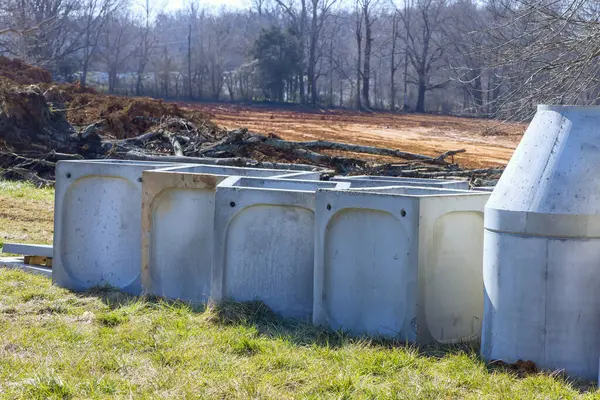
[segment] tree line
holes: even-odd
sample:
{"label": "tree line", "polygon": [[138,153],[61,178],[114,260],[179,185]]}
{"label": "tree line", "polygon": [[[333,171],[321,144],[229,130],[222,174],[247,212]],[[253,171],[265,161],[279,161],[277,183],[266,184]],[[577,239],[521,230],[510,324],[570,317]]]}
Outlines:
{"label": "tree line", "polygon": [[191,0],[181,9],[169,12],[159,9],[148,0],[141,4],[133,4],[126,0],[0,0],[0,53],[49,69],[56,79],[92,84],[110,93],[161,97],[170,99],[286,102],[325,107],[399,110],[507,118],[523,118],[531,114],[537,103],[570,104],[597,104],[600,45],[600,2],[585,0],[407,0],[401,3],[388,0],[254,0],[248,9],[207,9],[198,0]]}

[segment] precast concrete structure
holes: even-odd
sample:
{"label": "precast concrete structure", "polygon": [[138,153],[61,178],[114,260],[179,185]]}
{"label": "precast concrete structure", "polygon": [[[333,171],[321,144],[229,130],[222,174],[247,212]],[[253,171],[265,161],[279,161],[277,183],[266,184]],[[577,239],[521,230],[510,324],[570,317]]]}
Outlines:
{"label": "precast concrete structure", "polygon": [[284,179],[305,180],[312,180],[319,181],[321,177],[321,173],[317,171],[302,171],[298,172],[295,172],[287,173],[276,177],[279,179]]}
{"label": "precast concrete structure", "polygon": [[468,190],[470,188],[468,180],[451,180],[435,179],[415,178],[380,176],[359,175],[361,176],[336,176],[330,179],[333,181],[339,181],[350,182],[352,188],[371,187],[379,187],[392,185],[399,186],[432,187],[450,189]]}
{"label": "precast concrete structure", "polygon": [[108,160],[96,161],[59,161],[56,167],[53,267],[52,280],[59,286],[73,290],[80,291],[96,286],[109,285],[121,290],[135,294],[140,294],[141,232],[142,172],[149,169],[162,168],[172,164],[148,162]]}
{"label": "precast concrete structure", "polygon": [[484,267],[485,307],[481,352],[486,360],[501,359],[509,364],[521,359],[533,361],[542,370],[563,370],[569,376],[590,379],[598,378],[600,349],[600,143],[600,107],[539,106],[536,114],[492,194],[485,211]]}
{"label": "precast concrete structure", "polygon": [[[298,173],[294,171],[267,169],[198,165],[153,170],[143,173],[142,220],[142,251],[141,268],[142,284],[144,293],[170,298],[202,303],[208,300],[210,293],[213,251],[215,203],[216,186],[230,175],[268,177]],[[310,179],[316,175],[309,171],[300,176]]]}
{"label": "precast concrete structure", "polygon": [[344,329],[355,335],[383,336],[421,343],[449,343],[474,340],[480,337],[483,308],[482,256],[483,252],[483,210],[489,194],[484,192],[414,187],[388,187],[382,188],[341,190],[321,189],[316,192],[315,213],[315,230],[314,323],[336,329]]}
{"label": "precast concrete structure", "polygon": [[261,300],[280,316],[310,321],[313,306],[314,248],[314,211],[315,191],[320,188],[349,188],[349,183],[318,182],[281,179],[268,179],[231,177],[219,184],[217,189],[215,215],[215,259],[212,275],[212,298],[216,301],[231,299],[239,301]]}

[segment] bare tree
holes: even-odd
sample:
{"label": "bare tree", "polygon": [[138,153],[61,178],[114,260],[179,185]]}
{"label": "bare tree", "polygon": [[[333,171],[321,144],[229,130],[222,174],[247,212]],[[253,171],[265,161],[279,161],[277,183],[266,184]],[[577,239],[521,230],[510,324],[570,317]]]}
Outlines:
{"label": "bare tree", "polygon": [[137,66],[136,71],[136,95],[142,95],[142,86],[145,72],[151,57],[156,47],[157,39],[153,28],[150,24],[151,9],[149,0],[145,0],[143,20],[139,36],[139,40],[136,53]]}
{"label": "bare tree", "polygon": [[400,12],[396,9],[392,12],[391,23],[391,32],[390,65],[390,109],[395,111],[396,105],[397,92],[395,76],[403,61],[400,53],[401,29],[401,19]]}
{"label": "bare tree", "polygon": [[[300,10],[298,10],[295,0],[289,0],[286,2],[283,0],[275,0],[276,2],[282,9],[290,19],[292,24],[296,28],[298,35],[301,39],[300,44],[300,53],[304,56],[306,47],[306,43],[308,19],[308,15],[307,0],[299,0],[300,4]],[[300,97],[300,101],[303,105],[306,101],[305,92],[305,86],[304,75],[305,67],[304,63],[305,59],[303,56],[303,64],[299,70],[303,71],[298,78],[298,86]]]}
{"label": "bare tree", "polygon": [[310,0],[311,16],[309,36],[308,78],[308,82],[311,102],[312,105],[316,105],[318,98],[317,82],[318,76],[316,71],[319,60],[318,47],[322,35],[323,27],[329,17],[331,9],[338,0]]}
{"label": "bare tree", "polygon": [[75,21],[76,13],[80,7],[79,0],[3,0],[0,17],[5,21],[4,25],[10,27],[0,39],[0,46],[8,54],[22,59],[29,63],[51,69],[55,69],[59,61],[65,59],[79,50],[79,44],[77,38]]}
{"label": "bare tree", "polygon": [[104,26],[113,13],[123,4],[116,0],[84,0],[82,7],[83,10],[81,18],[82,22],[82,42],[81,46],[82,70],[80,78],[81,85],[86,85],[88,72],[92,58],[95,54],[98,47],[98,43]]}
{"label": "bare tree", "polygon": [[363,107],[370,108],[370,94],[371,62],[373,39],[373,25],[377,18],[372,14],[373,9],[377,3],[377,0],[359,0],[364,23],[365,32],[364,55],[364,64],[362,74],[363,83],[362,90]]}
{"label": "bare tree", "polygon": [[446,0],[416,0],[414,4],[414,10],[407,10],[413,15],[408,15],[406,12],[402,14],[404,23],[406,27],[406,40],[408,60],[414,70],[414,75],[408,81],[417,86],[418,97],[416,107],[417,112],[425,112],[425,95],[429,91],[443,87],[450,81],[446,78],[434,80],[438,71],[445,66],[443,57],[446,51],[446,34],[443,28],[447,21]]}
{"label": "bare tree", "polygon": [[493,0],[488,3],[491,26],[483,31],[487,36],[487,45],[482,55],[486,61],[485,68],[486,73],[496,75],[496,87],[488,88],[497,94],[493,109],[506,118],[525,119],[534,112],[537,103],[563,104],[598,104],[600,99],[598,88],[600,77],[598,67],[600,59],[600,26],[598,22],[600,5],[597,1],[569,0],[534,1],[530,0]]}
{"label": "bare tree", "polygon": [[233,27],[230,23],[232,19],[226,18],[217,18],[210,15],[205,26],[204,36],[207,42],[207,62],[211,97],[215,100],[219,100],[225,81],[225,74],[227,67],[227,63],[231,34]]}
{"label": "bare tree", "polygon": [[356,0],[355,5],[355,12],[354,10],[356,24],[354,33],[356,41],[357,52],[356,69],[356,103],[355,107],[358,109],[362,108],[363,101],[361,99],[361,81],[363,76],[362,65],[362,53],[363,49],[362,45],[363,37],[363,30],[364,16],[361,9],[360,0]]}
{"label": "bare tree", "polygon": [[132,56],[133,52],[132,46],[134,39],[131,16],[127,14],[121,15],[117,14],[113,14],[107,21],[102,32],[101,39],[101,48],[99,52],[99,56],[106,66],[108,77],[108,89],[109,93],[114,93],[118,82],[118,74],[124,70],[126,61]]}

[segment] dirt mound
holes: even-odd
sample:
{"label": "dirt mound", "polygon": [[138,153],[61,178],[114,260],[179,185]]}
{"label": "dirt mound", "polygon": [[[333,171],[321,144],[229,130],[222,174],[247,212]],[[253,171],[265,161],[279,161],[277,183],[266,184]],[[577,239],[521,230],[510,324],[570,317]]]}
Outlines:
{"label": "dirt mound", "polygon": [[10,80],[17,84],[24,85],[46,83],[51,83],[52,79],[51,74],[47,71],[43,69],[29,65],[18,59],[10,59],[4,56],[0,56],[0,76]]}
{"label": "dirt mound", "polygon": [[[169,118],[185,118],[212,131],[219,129],[209,121],[209,117],[200,111],[181,108],[175,104],[149,98],[131,98],[101,94],[92,88],[83,86],[78,82],[70,84],[53,84],[51,74],[47,71],[27,64],[20,60],[0,56],[0,102],[14,104],[3,106],[4,112],[0,126],[17,123],[11,130],[37,129],[47,124],[48,119],[41,114],[50,115],[54,118],[62,118],[75,127],[81,129],[93,124],[98,124],[96,131],[99,135],[119,139],[135,137],[160,124],[161,120]],[[11,113],[13,119],[9,121],[6,114],[7,110],[15,105],[15,93],[30,92],[24,85],[36,85],[37,100],[33,100],[31,94],[24,96],[25,103],[20,104],[20,111]],[[34,107],[29,111],[31,122],[20,117],[27,115],[29,106]],[[73,129],[62,124],[61,128],[65,128],[72,133]],[[12,142],[13,137],[5,138],[5,142]],[[42,99],[48,104],[43,106]],[[11,99],[5,98],[7,94]]]}
{"label": "dirt mound", "polygon": [[195,123],[203,124],[213,130],[218,128],[208,120],[204,114],[180,108],[175,104],[148,98],[131,98],[116,96],[103,95],[95,93],[77,93],[73,91],[68,92],[63,89],[57,89],[62,92],[62,96],[68,103],[67,118],[74,126],[85,126],[96,123],[100,125],[98,133],[104,135],[120,139],[135,137],[147,131],[160,124],[161,120],[174,117],[179,118],[185,118]]}
{"label": "dirt mound", "polygon": [[10,87],[3,84],[0,88],[0,132],[2,132],[3,141],[7,147],[19,151],[26,151],[45,150],[49,148],[61,149],[68,145],[70,135],[75,131],[67,121],[63,112],[52,109],[46,101],[41,88],[35,85]]}

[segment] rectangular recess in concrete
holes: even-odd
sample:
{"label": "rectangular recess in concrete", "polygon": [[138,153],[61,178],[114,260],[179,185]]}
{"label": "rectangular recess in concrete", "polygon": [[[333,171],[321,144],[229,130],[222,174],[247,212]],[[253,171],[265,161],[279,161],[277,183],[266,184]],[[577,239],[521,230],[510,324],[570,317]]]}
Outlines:
{"label": "rectangular recess in concrete", "polygon": [[231,299],[238,301],[261,300],[276,313],[284,317],[309,320],[312,314],[314,269],[314,209],[315,191],[320,188],[349,188],[349,183],[319,182],[276,179],[242,178],[232,177],[219,184],[217,189],[215,219],[215,248],[212,278],[212,298],[216,301]]}
{"label": "rectangular recess in concrete", "polygon": [[53,282],[59,286],[73,290],[81,291],[96,286],[108,285],[135,294],[140,293],[141,234],[141,206],[142,172],[149,169],[164,168],[174,164],[154,162],[111,160],[83,160],[81,161],[59,161],[56,167],[53,276]]}
{"label": "rectangular recess in concrete", "polygon": [[148,294],[200,303],[206,302],[210,294],[214,231],[215,195],[218,184],[231,175],[269,177],[297,173],[294,171],[284,170],[198,165],[183,166],[144,172],[143,178],[142,225],[142,252],[141,271],[143,291]]}
{"label": "rectangular recess in concrete", "polygon": [[435,179],[415,178],[380,176],[375,176],[361,175],[359,176],[336,176],[331,179],[333,181],[350,181],[352,188],[369,187],[376,187],[393,185],[398,186],[433,187],[451,189],[456,189],[467,190],[470,188],[468,180],[451,180]]}
{"label": "rectangular recess in concrete", "polygon": [[483,252],[483,212],[489,193],[468,191],[407,187],[388,187],[368,190],[317,190],[315,206],[315,235],[314,324],[347,330],[352,334],[390,337],[424,344],[433,342],[444,343],[475,340],[480,336],[483,300],[482,256]]}

